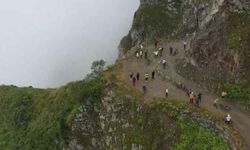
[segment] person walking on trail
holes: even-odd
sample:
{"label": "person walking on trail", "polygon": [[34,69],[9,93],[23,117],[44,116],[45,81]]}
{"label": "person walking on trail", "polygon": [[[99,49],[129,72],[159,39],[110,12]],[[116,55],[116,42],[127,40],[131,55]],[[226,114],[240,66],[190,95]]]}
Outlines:
{"label": "person walking on trail", "polygon": [[136,58],[139,58],[139,53],[140,52],[136,51]]}
{"label": "person walking on trail", "polygon": [[147,51],[145,51],[144,56],[145,60],[146,59],[148,58],[148,54]]}
{"label": "person walking on trail", "polygon": [[221,97],[224,99],[226,96],[227,94],[224,90],[221,94]]}
{"label": "person walking on trail", "polygon": [[164,59],[162,60],[163,68],[164,70],[166,67],[166,63],[168,62]]}
{"label": "person walking on trail", "polygon": [[147,88],[145,82],[142,87],[142,88],[144,95],[147,91]]}
{"label": "person walking on trail", "polygon": [[193,104],[194,100],[194,93],[192,91],[191,94],[189,96],[190,103]]}
{"label": "person walking on trail", "polygon": [[199,102],[200,103],[202,99],[202,95],[200,91],[198,94],[198,98],[197,99]]}
{"label": "person walking on trail", "polygon": [[140,49],[143,50],[143,46],[144,45],[140,44]]}
{"label": "person walking on trail", "polygon": [[131,72],[129,73],[130,81],[132,81],[133,76],[133,72]]}
{"label": "person walking on trail", "polygon": [[228,115],[224,118],[225,122],[225,123],[229,125],[231,123],[231,119],[232,119],[230,115],[231,114],[226,114]]}
{"label": "person walking on trail", "polygon": [[155,48],[157,48],[160,41],[160,39],[157,35],[155,38],[154,36],[154,42]]}
{"label": "person walking on trail", "polygon": [[216,98],[213,103],[213,105],[217,110],[218,106],[219,98]]}
{"label": "person walking on trail", "polygon": [[138,73],[137,71],[136,78],[138,82],[140,78],[140,76],[139,71]]}
{"label": "person walking on trail", "polygon": [[152,71],[152,72],[151,76],[152,74],[151,78],[152,80],[155,79],[155,71]]}
{"label": "person walking on trail", "polygon": [[158,58],[159,51],[155,51],[153,52],[156,59],[157,58]]}
{"label": "person walking on trail", "polygon": [[169,48],[170,54],[171,56],[173,53],[173,47],[171,47]]}
{"label": "person walking on trail", "polygon": [[198,96],[197,98],[195,94],[194,96],[195,104],[199,107],[200,102],[198,98]]}
{"label": "person walking on trail", "polygon": [[187,44],[187,42],[185,40],[183,43],[184,50],[186,50]]}
{"label": "person walking on trail", "polygon": [[176,56],[178,52],[178,49],[176,47],[173,52],[173,56]]}
{"label": "person walking on trail", "polygon": [[169,89],[167,87],[165,91],[165,96],[168,97],[169,95]]}
{"label": "person walking on trail", "polygon": [[148,81],[149,76],[148,72],[147,72],[144,77],[146,82],[147,81]]}
{"label": "person walking on trail", "polygon": [[190,88],[187,92],[187,96],[189,97],[192,92]]}
{"label": "person walking on trail", "polygon": [[141,60],[143,57],[143,51],[141,49],[139,53]]}
{"label": "person walking on trail", "polygon": [[133,77],[132,82],[133,82],[133,86],[136,86],[136,79],[137,81],[136,77]]}
{"label": "person walking on trail", "polygon": [[164,54],[163,53],[164,48],[161,47],[158,49],[160,57]]}

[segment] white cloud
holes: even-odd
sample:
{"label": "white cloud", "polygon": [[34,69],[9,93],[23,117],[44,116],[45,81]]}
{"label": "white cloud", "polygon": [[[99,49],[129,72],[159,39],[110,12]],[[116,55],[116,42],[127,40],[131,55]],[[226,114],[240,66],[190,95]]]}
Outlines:
{"label": "white cloud", "polygon": [[70,81],[82,79],[84,75],[89,72],[92,61],[98,59],[104,59],[111,63],[114,61],[117,55],[117,47],[121,38],[127,33],[132,23],[133,15],[139,4],[138,0],[21,0],[0,0],[0,84],[14,84],[20,86],[53,87],[62,85]]}

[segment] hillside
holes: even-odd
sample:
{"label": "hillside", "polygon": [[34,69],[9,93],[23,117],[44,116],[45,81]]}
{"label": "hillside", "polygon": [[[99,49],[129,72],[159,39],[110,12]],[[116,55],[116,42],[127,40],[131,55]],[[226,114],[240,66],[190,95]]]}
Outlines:
{"label": "hillside", "polygon": [[46,150],[62,149],[68,146],[69,137],[71,134],[71,124],[80,105],[84,103],[88,100],[92,103],[94,103],[96,99],[100,99],[101,95],[102,82],[101,82],[99,74],[98,76],[92,74],[83,81],[69,83],[68,85],[57,89],[44,89],[22,88],[11,86],[0,86],[0,93],[0,149],[28,149],[32,150],[35,149]]}
{"label": "hillside", "polygon": [[[120,56],[114,65],[105,67],[105,61],[95,61],[92,66],[92,72],[83,80],[70,83],[57,89],[47,89],[21,88],[13,86],[0,86],[0,149],[55,150],[55,149],[90,150],[94,149],[103,150],[109,149],[140,150],[184,150],[188,149],[197,150],[205,149],[222,150],[242,150],[250,148],[250,137],[247,132],[250,122],[248,111],[250,105],[249,52],[249,2],[245,0],[207,0],[141,0],[141,4],[134,16],[133,25],[128,35],[121,40],[120,49]],[[232,109],[227,110],[213,106],[213,101],[223,89],[228,93],[226,99],[220,102],[225,105]],[[191,89],[194,93],[202,92],[203,100],[197,105],[188,103],[187,89]],[[140,72],[140,78],[134,86],[128,77],[130,72]],[[139,44],[143,44],[143,54],[148,53],[147,57],[136,58],[134,54],[139,51]],[[223,118],[228,112],[233,116],[233,124],[229,125],[224,123]],[[161,56],[154,57],[153,52],[158,49],[160,45],[164,50]],[[226,100],[233,100],[239,101],[247,107],[243,109],[237,105]],[[156,49],[153,42],[155,37],[160,37],[160,43]],[[169,53],[169,47],[179,50],[177,54],[173,55]],[[144,81],[145,73],[150,73],[150,81]],[[167,59],[167,65],[164,69],[161,63],[162,59]],[[187,42],[187,50],[183,51],[183,41]],[[164,95],[167,87],[170,91],[169,96]],[[155,79],[151,78],[152,71],[156,72]],[[144,85],[148,88],[144,94],[142,89]]]}
{"label": "hillside", "polygon": [[[0,127],[1,131],[0,138],[1,139],[0,146],[1,149],[59,149],[67,148],[72,149],[147,149],[186,149],[190,147],[194,149],[200,149],[201,147],[225,149],[229,149],[228,141],[216,135],[214,129],[206,127],[212,125],[208,120],[210,115],[204,112],[204,115],[197,116],[190,121],[188,116],[178,112],[190,109],[199,113],[201,110],[187,106],[186,104],[180,104],[169,102],[160,102],[143,105],[140,101],[141,94],[133,91],[128,86],[124,85],[121,72],[118,71],[123,67],[117,64],[116,66],[110,68],[103,73],[99,74],[102,67],[97,67],[99,71],[95,71],[84,80],[71,83],[58,89],[46,89],[20,88],[12,86],[2,86],[0,89],[0,113],[1,120]],[[197,119],[204,121],[202,125],[199,120],[199,123]],[[210,144],[207,144],[207,139],[210,139]]]}
{"label": "hillside", "polygon": [[[249,66],[249,60],[250,56],[249,43],[249,26],[250,3],[246,0],[207,0],[209,1],[195,0],[182,1],[176,0],[169,1],[159,0],[141,0],[141,4],[134,17],[133,25],[128,35],[123,38],[120,44],[120,59],[130,53],[129,50],[138,47],[141,42],[145,45],[149,45],[153,43],[155,37],[160,37],[161,41],[161,45],[173,41],[188,41],[188,48],[176,67],[178,73],[184,78],[197,83],[201,86],[215,93],[221,94],[217,91],[226,90],[231,100],[239,102],[243,105],[248,104],[247,108],[243,109],[249,109],[250,97],[250,89],[249,85],[250,81]],[[169,47],[164,49],[168,51]],[[179,51],[184,49],[180,48]]]}

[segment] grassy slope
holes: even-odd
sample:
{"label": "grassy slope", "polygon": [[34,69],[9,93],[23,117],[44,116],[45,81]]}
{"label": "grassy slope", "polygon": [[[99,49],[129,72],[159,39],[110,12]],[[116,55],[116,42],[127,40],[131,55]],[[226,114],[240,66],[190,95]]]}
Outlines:
{"label": "grassy slope", "polygon": [[[207,112],[183,103],[178,104],[163,100],[155,99],[153,103],[147,104],[141,106],[140,101],[142,95],[136,91],[132,90],[130,86],[123,82],[123,77],[121,74],[122,65],[117,65],[109,69],[105,74],[105,78],[109,81],[113,82],[119,87],[115,87],[115,97],[113,97],[114,108],[116,108],[116,102],[119,108],[121,107],[117,113],[124,114],[117,120],[128,120],[132,124],[132,128],[125,128],[120,129],[123,124],[115,123],[114,126],[119,129],[111,136],[120,136],[124,134],[126,138],[125,141],[121,141],[120,146],[122,142],[122,144],[128,146],[128,149],[131,149],[132,144],[138,145],[142,145],[144,149],[148,150],[153,149],[164,149],[183,150],[192,148],[194,150],[208,149],[219,150],[225,150],[229,149],[228,145],[224,143],[223,139],[219,137],[214,133],[209,130],[199,126],[197,122],[193,122],[186,118],[182,118],[178,112],[184,109],[200,112],[205,116],[210,116]],[[132,95],[133,99],[127,99],[128,95]],[[138,107],[141,107],[140,111],[138,113]]]}
{"label": "grassy slope", "polygon": [[[22,88],[2,86],[0,89],[0,149],[61,149],[67,146],[67,140],[71,134],[71,130],[70,126],[80,105],[87,100],[90,105],[93,106],[100,102],[103,86],[103,80],[99,76],[95,76],[82,81],[72,83],[58,89],[50,89],[46,90],[27,88]],[[141,112],[137,113],[138,100],[139,96],[135,96],[135,101],[123,101],[125,107],[120,113],[128,112],[123,116],[133,124],[132,128],[117,130],[116,136],[121,138],[124,132],[126,136],[126,140],[122,143],[131,148],[131,144],[142,145],[147,149],[151,149],[156,146],[160,149],[164,149],[169,148],[175,144],[179,145],[172,149],[185,149],[191,145],[195,146],[194,149],[202,149],[204,145],[209,148],[213,149],[219,147],[222,149],[227,149],[227,147],[220,138],[208,130],[198,127],[197,123],[186,120],[178,120],[176,106],[170,103],[163,103],[158,106],[154,105],[145,106]],[[118,99],[122,100],[129,95],[134,94],[130,90],[124,89],[124,84],[118,83],[117,93],[114,99],[114,104],[122,101],[116,101]],[[110,126],[117,126],[118,129],[123,125],[119,124],[110,124]],[[121,147],[121,143],[118,143],[115,147]],[[97,127],[99,126],[98,121],[94,121]],[[112,81],[115,79],[112,71]],[[90,110],[89,112],[90,116],[93,116]],[[206,140],[210,140],[209,145]],[[106,137],[102,135],[101,139]],[[197,145],[196,141],[200,142]],[[103,133],[108,133],[104,131]]]}
{"label": "grassy slope", "polygon": [[165,1],[161,1],[159,5],[148,5],[144,4],[140,6],[136,13],[133,24],[132,29],[137,29],[144,28],[144,33],[149,33],[153,31],[162,36],[165,36],[171,34],[178,26],[182,18],[183,11],[182,8],[182,2],[180,1],[175,1],[175,3],[173,6],[174,9],[177,9],[175,10],[171,10],[171,11],[167,9],[167,5],[169,5],[169,3]]}
{"label": "grassy slope", "polygon": [[100,91],[101,83],[100,79],[94,79],[94,80],[71,83],[64,87],[57,89],[46,90],[27,88],[23,88],[9,87],[5,86],[0,88],[0,149],[60,149],[66,145],[66,142],[71,131],[70,124],[80,104],[85,98],[90,97],[96,98],[100,96]]}

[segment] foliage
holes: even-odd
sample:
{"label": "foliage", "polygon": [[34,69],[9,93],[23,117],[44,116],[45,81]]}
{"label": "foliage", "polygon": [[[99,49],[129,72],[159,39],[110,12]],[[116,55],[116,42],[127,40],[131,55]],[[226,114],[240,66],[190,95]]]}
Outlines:
{"label": "foliage", "polygon": [[[182,20],[183,11],[182,8],[182,1],[178,0],[177,1],[171,2],[164,1],[160,1],[158,5],[151,5],[145,4],[141,5],[135,15],[135,16],[132,29],[141,29],[141,27],[144,31],[144,33],[150,33],[155,32],[155,34],[157,34],[161,36],[165,36],[171,34],[179,25],[179,24]],[[171,11],[167,5],[173,5],[170,7],[173,7]],[[175,3],[173,4],[170,3]]]}
{"label": "foliage", "polygon": [[181,134],[180,143],[176,144],[175,147],[171,150],[183,150],[187,149],[198,150],[209,150],[207,149],[216,150],[229,150],[229,147],[224,143],[223,139],[219,137],[214,133],[207,129],[200,127],[197,123],[189,121],[188,120],[181,117],[179,117],[178,122],[180,126],[181,130]]}
{"label": "foliage", "polygon": [[248,85],[236,84],[229,83],[225,83],[223,86],[223,87],[227,93],[228,98],[232,99],[230,100],[235,100],[239,102],[241,102],[245,104],[250,104],[250,87]]}
{"label": "foliage", "polygon": [[101,73],[103,70],[105,66],[106,62],[103,60],[97,60],[99,61],[95,61],[93,62],[91,67],[92,73],[91,73],[87,76],[87,80],[89,78],[94,78],[99,76],[100,78]]}
{"label": "foliage", "polygon": [[71,134],[71,123],[81,103],[88,100],[92,103],[94,103],[100,99],[102,92],[102,82],[100,73],[104,65],[104,61],[94,62],[92,67],[93,71],[87,80],[69,83],[68,85],[57,89],[45,89],[23,88],[19,88],[11,86],[0,86],[0,149],[34,149],[39,150],[62,149],[67,146],[67,142],[70,134]]}
{"label": "foliage", "polygon": [[242,46],[242,44],[241,44],[247,37],[250,32],[250,20],[249,16],[246,12],[242,12],[240,13],[233,13],[229,15],[229,38],[228,43],[230,48],[238,48]]}

